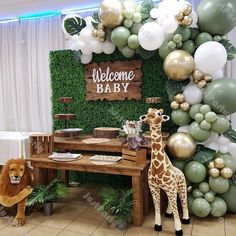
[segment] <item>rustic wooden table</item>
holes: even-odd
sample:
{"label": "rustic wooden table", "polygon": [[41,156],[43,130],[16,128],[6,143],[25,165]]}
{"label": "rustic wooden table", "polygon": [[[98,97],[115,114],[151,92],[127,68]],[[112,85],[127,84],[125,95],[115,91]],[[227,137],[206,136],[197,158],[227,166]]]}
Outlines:
{"label": "rustic wooden table", "polygon": [[[36,181],[42,183],[46,183],[55,176],[57,170],[71,170],[85,172],[89,172],[119,175],[132,176],[132,187],[136,190],[133,194],[134,205],[133,206],[133,224],[136,226],[141,226],[143,222],[144,214],[148,214],[149,198],[149,194],[147,174],[149,162],[142,164],[138,164],[132,161],[122,160],[116,164],[106,165],[96,165],[92,163],[88,158],[92,155],[84,154],[82,159],[74,161],[68,162],[61,162],[50,160],[47,155],[34,155],[30,158],[28,160],[34,168],[34,173]],[[66,149],[73,149],[73,145],[66,146],[61,143],[62,147]],[[56,139],[56,142],[58,146],[58,139]],[[109,149],[109,145],[108,145],[106,150]],[[96,144],[94,149],[92,150],[96,149]],[[78,150],[78,148],[75,149]]]}

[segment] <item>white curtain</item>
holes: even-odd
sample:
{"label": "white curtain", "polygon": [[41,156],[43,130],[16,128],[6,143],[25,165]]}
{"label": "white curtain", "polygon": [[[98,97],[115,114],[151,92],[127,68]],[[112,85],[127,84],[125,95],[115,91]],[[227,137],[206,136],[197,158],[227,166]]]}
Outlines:
{"label": "white curtain", "polygon": [[52,50],[60,50],[64,48],[63,34],[61,28],[61,15],[54,17],[46,17],[38,19],[25,20],[20,22],[16,22],[4,24],[0,24],[0,92],[1,96],[0,103],[0,130],[17,131],[50,132],[52,129],[51,104],[51,92],[49,66],[49,52]]}

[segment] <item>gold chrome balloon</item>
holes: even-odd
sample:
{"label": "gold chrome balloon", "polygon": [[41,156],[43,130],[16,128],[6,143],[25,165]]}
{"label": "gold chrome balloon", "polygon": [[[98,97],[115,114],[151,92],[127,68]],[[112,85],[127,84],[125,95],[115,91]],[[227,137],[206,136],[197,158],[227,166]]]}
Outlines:
{"label": "gold chrome balloon", "polygon": [[190,26],[193,22],[193,20],[191,16],[184,16],[183,20],[182,21],[183,25]]}
{"label": "gold chrome balloon", "polygon": [[176,19],[180,21],[182,21],[182,20],[184,17],[183,12],[180,11],[176,16]]}
{"label": "gold chrome balloon", "polygon": [[169,151],[173,156],[175,158],[179,160],[185,160],[192,157],[194,154],[196,150],[196,144],[194,140],[189,134],[183,133],[175,133],[169,138],[167,143],[167,147]]}
{"label": "gold chrome balloon", "polygon": [[201,71],[197,70],[195,70],[193,74],[193,78],[198,81],[202,80],[203,76],[203,73]]}
{"label": "gold chrome balloon", "polygon": [[211,75],[207,74],[204,76],[204,80],[208,83],[212,82],[213,78]]}
{"label": "gold chrome balloon", "polygon": [[168,54],[169,55],[165,58],[164,65],[164,70],[167,76],[171,79],[177,81],[182,81],[188,78],[193,72],[195,65],[193,57],[187,52],[183,50],[176,50],[172,52]]}
{"label": "gold chrome balloon", "polygon": [[231,168],[225,167],[221,170],[221,176],[228,179],[232,177],[233,176],[233,172]]}
{"label": "gold chrome balloon", "polygon": [[171,107],[174,111],[175,110],[179,109],[180,106],[178,102],[174,101],[171,103]]}
{"label": "gold chrome balloon", "polygon": [[178,94],[173,98],[177,101],[175,102],[182,103],[185,101],[185,98],[183,94]]}
{"label": "gold chrome balloon", "polygon": [[189,4],[187,4],[183,6],[182,12],[184,16],[187,16],[191,14],[192,12],[192,6]]}
{"label": "gold chrome balloon", "polygon": [[114,28],[117,26],[121,25],[124,19],[123,12],[124,14],[124,6],[121,0],[103,0],[100,5],[99,13],[99,17],[103,25],[110,28]]}
{"label": "gold chrome balloon", "polygon": [[209,175],[213,177],[218,177],[220,175],[220,171],[216,168],[213,168],[209,170]]}
{"label": "gold chrome balloon", "polygon": [[180,104],[180,107],[182,111],[188,111],[190,108],[190,104],[188,102],[184,102]]}
{"label": "gold chrome balloon", "polygon": [[213,161],[211,161],[210,163],[209,161],[208,168],[210,169],[215,168],[215,165]]}
{"label": "gold chrome balloon", "polygon": [[216,158],[214,161],[215,167],[219,169],[220,169],[224,168],[225,164],[223,159],[220,158]]}
{"label": "gold chrome balloon", "polygon": [[205,88],[207,86],[207,82],[204,80],[202,80],[197,83],[197,84],[199,88]]}

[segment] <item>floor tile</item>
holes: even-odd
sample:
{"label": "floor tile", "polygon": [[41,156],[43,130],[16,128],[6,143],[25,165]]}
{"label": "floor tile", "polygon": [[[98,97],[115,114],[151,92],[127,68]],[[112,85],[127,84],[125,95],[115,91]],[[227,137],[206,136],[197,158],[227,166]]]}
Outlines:
{"label": "floor tile", "polygon": [[70,231],[82,233],[87,234],[92,234],[101,223],[101,221],[94,220],[90,219],[82,218],[80,216],[69,225],[64,229],[69,230],[71,230]]}
{"label": "floor tile", "polygon": [[28,216],[26,216],[26,222],[32,224],[38,225],[45,221],[45,220],[49,217],[42,214],[44,213],[40,212],[34,212],[32,213]]}
{"label": "floor tile", "polygon": [[26,233],[30,231],[35,227],[36,227],[35,225],[26,223],[24,226],[20,227],[14,227],[10,224],[8,225],[2,229],[1,228],[0,235],[3,236],[22,236],[26,234]]}
{"label": "floor tile", "polygon": [[88,219],[92,219],[100,221],[104,221],[106,220],[102,214],[103,213],[98,212],[95,208],[89,207],[85,212],[81,214],[81,217],[88,218]]}
{"label": "floor tile", "polygon": [[89,236],[89,234],[85,234],[81,233],[78,234],[78,233],[66,230],[64,230],[57,235],[59,236]]}
{"label": "floor tile", "polygon": [[[54,236],[58,235],[61,230],[60,229],[56,229],[51,227],[43,226],[39,225],[41,226],[35,226],[35,228],[31,230],[31,231],[24,235],[27,236],[45,236],[43,235],[48,236]],[[10,235],[11,234],[7,235],[10,236]]]}
{"label": "floor tile", "polygon": [[197,216],[194,220],[192,232],[192,235],[197,236],[208,235],[221,236],[225,235],[224,220],[223,218],[215,218],[211,217],[203,218],[197,218]]}
{"label": "floor tile", "polygon": [[93,236],[112,236],[110,235],[115,236],[123,236],[125,232],[126,231],[121,231],[116,228],[112,227],[110,223],[108,222],[104,222],[103,224],[98,227],[92,235]]}
{"label": "floor tile", "polygon": [[59,229],[63,229],[68,225],[72,223],[72,222],[75,218],[75,216],[72,216],[60,214],[54,214],[50,216],[45,220],[45,221],[41,223],[41,225],[55,228]]}
{"label": "floor tile", "polygon": [[87,204],[75,201],[73,201],[69,203],[60,209],[59,209],[55,212],[58,214],[62,214],[72,216],[77,216],[83,213],[88,207],[88,205]]}
{"label": "floor tile", "polygon": [[8,221],[8,217],[2,217],[4,218],[0,218],[0,229],[1,229],[6,226],[11,222]]}
{"label": "floor tile", "polygon": [[157,236],[157,232],[153,230],[155,229],[148,227],[137,227],[131,226],[124,235],[127,236]]}

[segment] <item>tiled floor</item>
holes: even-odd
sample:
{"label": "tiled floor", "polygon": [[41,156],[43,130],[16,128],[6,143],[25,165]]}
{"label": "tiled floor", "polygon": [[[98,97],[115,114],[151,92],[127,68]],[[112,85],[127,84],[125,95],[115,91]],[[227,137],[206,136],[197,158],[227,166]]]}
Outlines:
{"label": "tiled floor", "polygon": [[[174,230],[173,219],[165,218],[163,216],[163,232],[158,233],[153,230],[154,218],[154,214],[152,210],[146,217],[142,227],[137,227],[131,226],[125,231],[120,231],[117,229],[111,227],[111,223],[104,218],[101,214],[96,212],[97,193],[97,189],[89,187],[75,187],[70,189],[71,193],[69,198],[66,201],[54,204],[54,214],[49,217],[44,216],[41,212],[34,212],[29,216],[27,218],[27,223],[22,227],[12,227],[12,218],[0,218],[0,236],[52,236],[56,235],[61,236],[120,236],[124,235],[127,236],[162,236],[175,235]],[[236,215],[227,214],[224,218],[211,218],[211,217],[202,219],[196,218],[191,218],[191,225],[183,225],[184,235],[203,236],[209,235],[220,236],[236,236]],[[90,199],[84,197],[89,193]],[[89,206],[92,202],[93,206]]]}

